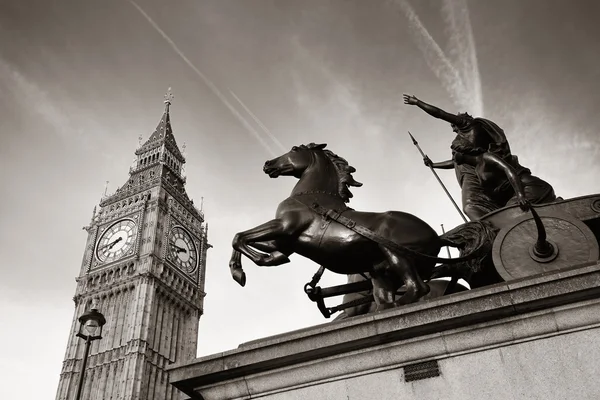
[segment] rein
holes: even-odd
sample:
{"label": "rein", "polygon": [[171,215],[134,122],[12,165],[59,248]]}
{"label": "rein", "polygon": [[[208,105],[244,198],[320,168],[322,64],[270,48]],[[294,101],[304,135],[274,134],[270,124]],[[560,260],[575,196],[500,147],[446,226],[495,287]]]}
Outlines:
{"label": "rein", "polygon": [[326,220],[331,220],[340,224],[366,238],[403,254],[408,254],[419,258],[431,260],[437,262],[443,262],[447,264],[455,264],[473,259],[477,254],[477,250],[466,256],[455,258],[446,258],[436,257],[421,253],[408,247],[399,244],[388,239],[365,227],[356,223],[357,222],[341,214],[350,208],[347,208],[341,212],[323,207],[314,201],[310,206],[296,198],[295,195],[290,198],[292,198],[315,212]]}
{"label": "rein", "polygon": [[293,194],[291,197],[295,197],[304,195],[317,194],[321,194],[328,195],[333,197],[338,198],[343,201],[343,200],[339,194],[337,193],[330,192],[326,191],[314,190],[307,190],[309,191],[304,191]]}

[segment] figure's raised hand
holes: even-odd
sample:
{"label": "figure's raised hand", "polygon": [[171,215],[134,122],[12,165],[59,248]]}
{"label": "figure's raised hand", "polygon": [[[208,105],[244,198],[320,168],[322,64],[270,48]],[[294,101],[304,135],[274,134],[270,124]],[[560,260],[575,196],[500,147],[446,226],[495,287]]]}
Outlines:
{"label": "figure's raised hand", "polygon": [[412,95],[403,94],[404,104],[412,105],[416,105],[419,100],[419,99]]}

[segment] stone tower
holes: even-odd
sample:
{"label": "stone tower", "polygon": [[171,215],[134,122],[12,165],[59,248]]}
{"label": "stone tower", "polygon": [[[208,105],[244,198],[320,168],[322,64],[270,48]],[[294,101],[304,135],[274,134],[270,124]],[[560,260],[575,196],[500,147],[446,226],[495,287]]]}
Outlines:
{"label": "stone tower", "polygon": [[85,342],[75,336],[79,327],[78,317],[94,303],[107,319],[101,339],[93,342],[88,360],[82,397],[88,400],[131,399],[154,400],[176,399],[178,395],[168,382],[168,375],[165,369],[169,364],[192,359],[196,356],[199,319],[203,312],[204,285],[207,250],[210,246],[207,241],[207,228],[202,211],[197,209],[185,190],[186,179],[181,172],[185,161],[172,132],[169,111],[172,97],[169,92],[165,98],[165,110],[157,127],[148,140],[135,151],[136,163],[130,170],[128,181],[113,194],[102,198],[97,213],[95,208],[90,224],[84,228],[88,234],[81,270],[76,280],[75,309],[56,399],[72,400],[76,391]]}

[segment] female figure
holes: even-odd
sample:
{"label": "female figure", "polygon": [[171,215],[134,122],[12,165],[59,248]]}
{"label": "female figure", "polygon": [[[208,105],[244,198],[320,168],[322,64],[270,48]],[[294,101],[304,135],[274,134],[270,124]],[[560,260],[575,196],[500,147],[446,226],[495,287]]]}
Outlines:
{"label": "female figure", "polygon": [[453,131],[457,135],[451,145],[453,156],[452,160],[434,163],[427,157],[423,160],[427,166],[440,169],[455,169],[458,181],[461,186],[463,209],[470,219],[477,220],[492,211],[505,206],[527,201],[533,204],[547,203],[557,200],[551,185],[539,178],[532,175],[530,170],[519,164],[517,157],[513,155],[503,130],[492,121],[482,118],[474,118],[467,113],[451,114],[439,108],[426,103],[411,95],[404,94],[404,104],[417,106],[432,116],[450,123]]}

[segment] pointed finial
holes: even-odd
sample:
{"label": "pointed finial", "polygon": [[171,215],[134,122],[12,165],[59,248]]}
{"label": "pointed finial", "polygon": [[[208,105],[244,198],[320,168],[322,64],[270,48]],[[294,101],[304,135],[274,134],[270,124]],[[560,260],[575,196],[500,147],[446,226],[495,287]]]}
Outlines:
{"label": "pointed finial", "polygon": [[140,134],[138,138],[138,146],[141,146],[142,144],[143,136]]}
{"label": "pointed finial", "polygon": [[[452,258],[451,253],[449,247],[450,246],[446,246],[448,258]],[[446,233],[444,228],[444,224],[440,224],[441,226],[442,233],[444,234]]]}
{"label": "pointed finial", "polygon": [[104,193],[104,196],[108,195],[107,194],[107,192],[109,181],[106,181]]}
{"label": "pointed finial", "polygon": [[186,143],[184,142],[183,141],[182,148],[182,152],[181,150],[182,155],[186,156],[185,155],[186,147]]}
{"label": "pointed finial", "polygon": [[201,202],[200,211],[203,211],[204,197],[201,197]]}
{"label": "pointed finial", "polygon": [[169,106],[174,98],[174,95],[172,94],[171,87],[169,87],[164,97],[164,102],[165,103],[167,110]]}
{"label": "pointed finial", "polygon": [[409,130],[408,133],[409,134],[411,139],[412,139],[412,141],[415,146],[419,144],[418,143]]}

